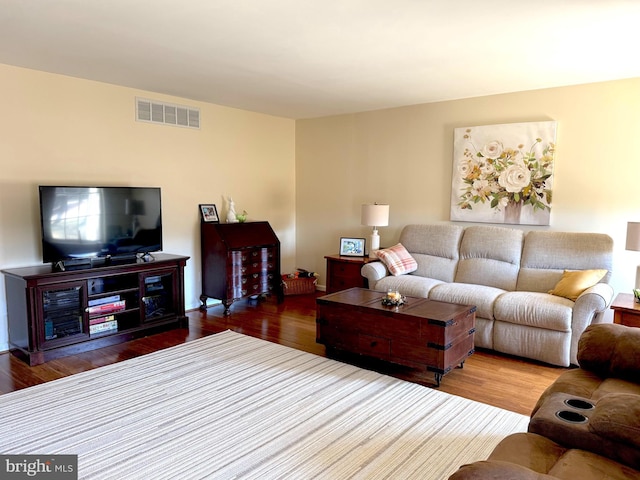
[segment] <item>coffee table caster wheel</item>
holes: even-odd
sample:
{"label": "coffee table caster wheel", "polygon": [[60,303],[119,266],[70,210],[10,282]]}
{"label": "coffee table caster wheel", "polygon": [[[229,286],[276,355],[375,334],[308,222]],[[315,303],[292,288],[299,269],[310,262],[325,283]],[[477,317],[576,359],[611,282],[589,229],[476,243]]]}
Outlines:
{"label": "coffee table caster wheel", "polygon": [[435,377],[436,386],[439,387],[442,379],[443,375],[439,373],[435,373],[434,377]]}

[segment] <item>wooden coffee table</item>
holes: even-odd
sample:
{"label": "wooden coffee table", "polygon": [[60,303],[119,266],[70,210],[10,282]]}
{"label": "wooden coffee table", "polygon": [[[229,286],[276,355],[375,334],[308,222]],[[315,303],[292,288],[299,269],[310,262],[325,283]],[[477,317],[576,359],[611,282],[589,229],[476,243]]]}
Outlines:
{"label": "wooden coffee table", "polygon": [[398,307],[382,305],[383,293],[361,288],[352,288],[317,298],[316,341],[329,348],[368,356],[414,368],[422,368],[435,373],[435,380],[438,387],[443,376],[456,366],[463,366],[465,361],[474,351],[475,313],[477,307],[429,300],[424,298],[406,297],[406,303]]}

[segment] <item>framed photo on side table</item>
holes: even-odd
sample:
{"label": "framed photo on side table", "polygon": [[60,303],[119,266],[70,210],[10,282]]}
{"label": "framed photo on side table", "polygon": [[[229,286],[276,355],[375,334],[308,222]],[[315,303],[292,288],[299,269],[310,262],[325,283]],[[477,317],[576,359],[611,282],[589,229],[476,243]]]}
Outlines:
{"label": "framed photo on side table", "polygon": [[365,257],[365,238],[359,238],[341,237],[340,242],[340,249],[339,251],[341,256],[346,256]]}
{"label": "framed photo on side table", "polygon": [[219,218],[215,204],[200,204],[199,206],[202,217],[202,221],[206,223],[219,223]]}

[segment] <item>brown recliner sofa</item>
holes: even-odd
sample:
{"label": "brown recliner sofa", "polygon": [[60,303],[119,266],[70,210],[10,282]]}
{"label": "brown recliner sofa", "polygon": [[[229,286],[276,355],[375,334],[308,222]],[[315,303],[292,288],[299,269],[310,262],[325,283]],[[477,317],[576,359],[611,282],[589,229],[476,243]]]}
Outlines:
{"label": "brown recliner sofa", "polygon": [[613,324],[599,324],[588,327],[580,338],[578,352],[579,368],[567,371],[545,390],[533,410],[527,433],[519,433],[508,436],[498,444],[487,460],[462,466],[449,480],[494,479],[516,479],[617,480],[640,479],[640,329]]}

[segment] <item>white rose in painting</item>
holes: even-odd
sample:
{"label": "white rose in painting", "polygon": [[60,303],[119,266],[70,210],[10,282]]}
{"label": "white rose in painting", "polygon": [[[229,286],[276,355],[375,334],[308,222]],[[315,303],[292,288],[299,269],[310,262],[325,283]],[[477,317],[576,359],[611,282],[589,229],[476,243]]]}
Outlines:
{"label": "white rose in painting", "polygon": [[503,147],[502,143],[496,140],[488,143],[484,146],[481,153],[486,158],[494,159],[499,158],[503,151]]}
{"label": "white rose in painting", "polygon": [[492,176],[495,172],[495,167],[491,164],[487,163],[483,163],[480,167],[481,174],[486,178]]}
{"label": "white rose in painting", "polygon": [[463,161],[459,164],[458,169],[458,171],[460,175],[464,178],[465,177],[471,172],[472,168],[471,163],[467,161]]}
{"label": "white rose in painting", "polygon": [[531,182],[531,174],[529,170],[523,166],[519,165],[511,165],[502,172],[498,179],[498,183],[508,192],[513,193],[518,193]]}

